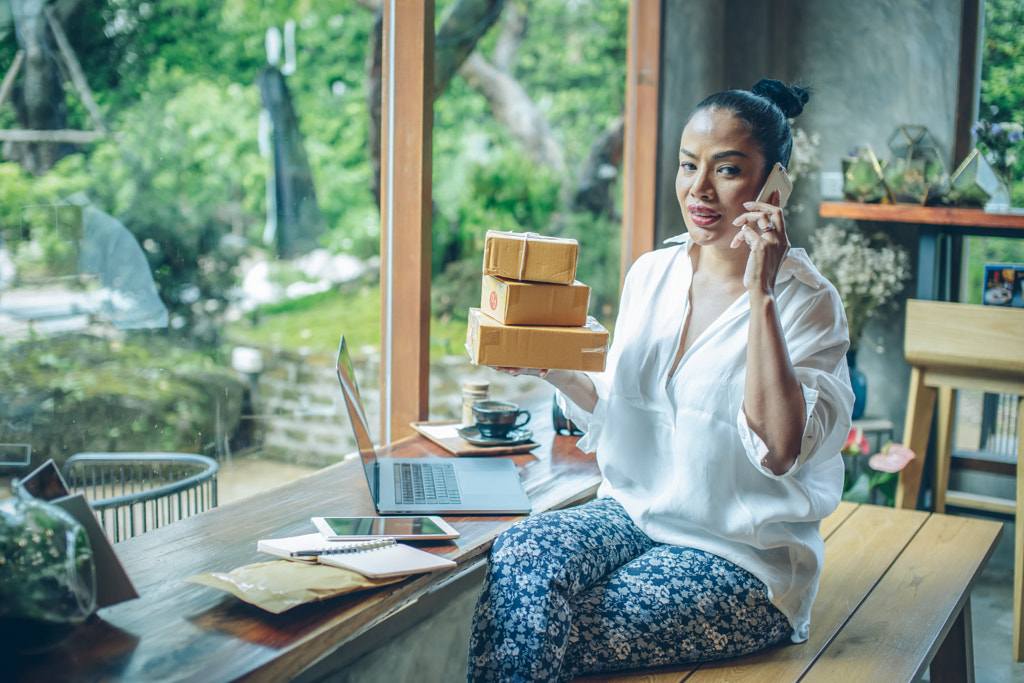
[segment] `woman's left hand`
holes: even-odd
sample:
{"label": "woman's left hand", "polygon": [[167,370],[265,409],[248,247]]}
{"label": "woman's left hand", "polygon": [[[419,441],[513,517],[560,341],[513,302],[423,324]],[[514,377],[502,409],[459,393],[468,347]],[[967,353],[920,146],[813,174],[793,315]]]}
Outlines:
{"label": "woman's left hand", "polygon": [[789,241],[786,232],[783,212],[777,204],[780,195],[777,190],[770,199],[771,203],[759,202],[744,202],[744,208],[748,211],[734,220],[734,225],[741,228],[731,243],[731,248],[737,248],[745,241],[750,250],[743,280],[744,285],[751,293],[758,291],[768,295],[773,294],[775,282],[779,269],[789,249]]}

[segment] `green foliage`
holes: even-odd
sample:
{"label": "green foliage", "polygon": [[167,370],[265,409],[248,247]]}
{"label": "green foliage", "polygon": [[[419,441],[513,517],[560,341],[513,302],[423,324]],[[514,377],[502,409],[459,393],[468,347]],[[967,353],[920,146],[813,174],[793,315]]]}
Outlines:
{"label": "green foliage", "polygon": [[552,214],[558,207],[558,184],[551,169],[536,166],[517,150],[501,150],[489,164],[475,164],[470,175],[471,196],[474,201],[460,205],[460,222],[492,229],[516,230],[530,232],[539,232],[548,226]]}
{"label": "green foliage", "polygon": [[847,465],[844,480],[843,500],[858,503],[873,503],[873,492],[877,491],[879,496],[884,500],[885,504],[890,506],[894,505],[896,490],[898,483],[899,475],[895,473],[874,471],[866,469],[855,474]]}
{"label": "green foliage", "polygon": [[618,309],[621,273],[621,225],[605,216],[593,216],[588,213],[573,213],[565,215],[561,236],[575,238],[580,244],[577,279],[592,287],[589,310],[606,328],[612,329]]}
{"label": "green foliage", "polygon": [[[345,286],[338,289],[284,302],[262,306],[250,317],[231,324],[225,334],[233,343],[261,347],[288,346],[294,347],[300,345],[313,349],[330,349],[336,347],[340,330],[360,345],[378,346],[380,342],[380,287],[377,281]],[[436,316],[431,322],[431,357],[461,353],[466,333],[467,317],[464,309],[444,320]],[[476,267],[476,296],[479,300],[479,263]]]}
{"label": "green foliage", "polygon": [[40,178],[36,178],[14,163],[0,163],[0,239],[11,241],[30,238],[33,228],[39,228],[45,207],[52,207],[69,194],[88,187],[90,183],[89,171],[83,156],[69,156],[59,161],[54,171]]}
{"label": "green foliage", "polygon": [[465,319],[467,308],[479,305],[481,282],[480,268],[485,235],[488,229],[551,234],[555,211],[559,209],[558,183],[550,169],[536,166],[518,150],[500,149],[485,163],[478,162],[471,165],[466,180],[468,191],[460,200],[454,225],[444,225],[435,218],[433,255],[432,307],[435,315],[444,322],[454,316]]}
{"label": "green foliage", "polygon": [[60,267],[73,273],[74,245],[68,234],[56,234],[41,220],[52,206],[74,192],[84,190],[99,209],[118,218],[135,235],[147,256],[162,298],[171,313],[172,328],[194,339],[214,342],[229,289],[238,282],[234,270],[240,254],[226,236],[253,237],[262,227],[262,200],[266,165],[259,155],[255,139],[236,135],[256,118],[259,106],[255,90],[237,85],[221,88],[206,80],[195,79],[179,68],[166,69],[159,65],[151,70],[149,90],[134,107],[124,110],[115,122],[119,139],[98,143],[88,154],[67,157],[42,179],[34,179],[12,164],[0,164],[0,175],[11,182],[0,185],[0,223],[8,240],[34,237],[51,263],[62,262]]}
{"label": "green foliage", "polygon": [[[1018,124],[1024,124],[1024,3],[1020,0],[986,0],[980,94],[980,109],[984,117],[995,121],[1011,121]],[[1012,165],[1014,182],[1013,191],[1016,204],[1024,201],[1024,154],[1019,154]],[[991,112],[993,107],[999,114],[995,116],[984,116],[985,112]]]}
{"label": "green foliage", "polygon": [[1012,115],[1015,122],[1024,123],[1024,4],[1019,0],[985,0],[985,32],[983,46],[981,100],[983,107],[996,106],[1001,111]]}
{"label": "green foliage", "polygon": [[[483,97],[470,89],[464,80],[456,77],[434,105],[434,198],[446,220],[434,215],[433,287],[442,290],[433,297],[435,309],[443,319],[479,296],[479,271],[473,279],[473,266],[455,265],[462,258],[478,266],[486,229],[526,231],[556,234],[564,228],[565,199],[575,185],[577,173],[598,135],[621,113],[624,100],[628,3],[623,0],[600,0],[584,3],[542,2],[514,2],[529,19],[512,74],[540,108],[563,147],[570,170],[558,173],[533,164],[507,130],[494,120]],[[496,26],[479,43],[478,52],[491,59],[502,26]]]}
{"label": "green foliage", "polygon": [[[121,156],[114,153],[93,155],[95,179],[101,182],[97,192],[142,243],[161,294],[170,311],[172,327],[213,343],[229,290],[238,281],[234,269],[240,257],[235,243],[244,238],[254,238],[262,228],[262,195],[266,165],[260,157],[254,137],[239,137],[236,131],[245,129],[258,114],[259,106],[255,90],[237,85],[221,88],[209,81],[194,79],[178,68],[153,70],[154,88],[136,106],[124,113],[120,127],[124,132],[120,147]],[[224,239],[230,234],[239,239],[233,242]]]}
{"label": "green foliage", "polygon": [[[994,106],[999,113],[999,119],[1024,125],[1024,2],[1020,0],[986,0],[980,99],[980,110],[989,113]],[[988,263],[1024,263],[1024,242],[1016,239],[971,237],[969,243],[969,255],[968,272],[965,285],[967,303],[982,304],[984,267]],[[1014,166],[1013,180],[1014,205],[1024,202],[1024,155],[1019,155]]]}
{"label": "green foliage", "polygon": [[233,342],[255,346],[305,346],[316,349],[331,349],[337,347],[339,331],[343,331],[361,344],[380,345],[380,288],[378,283],[364,284],[317,294],[290,301],[261,307],[249,318],[230,325],[226,333]]}
{"label": "green foliage", "polygon": [[441,274],[435,275],[431,288],[431,301],[433,318],[441,322],[447,322],[454,319],[468,321],[468,308],[480,306],[482,283],[481,269],[482,253],[473,258],[465,258],[449,263]]}
{"label": "green foliage", "polygon": [[[325,247],[369,259],[379,251],[379,211],[370,192],[372,174],[367,147],[366,57],[374,15],[352,0],[269,0],[256,4],[241,0],[118,0],[116,7],[103,0],[83,0],[67,30],[110,128],[120,139],[89,146],[37,180],[0,165],[0,174],[16,176],[13,183],[0,188],[0,220],[7,236],[24,224],[25,205],[55,203],[72,192],[85,190],[99,208],[123,221],[143,245],[164,300],[180,333],[212,342],[228,291],[236,282],[237,244],[259,245],[265,219],[264,192],[270,160],[258,155],[256,125],[261,105],[254,78],[266,62],[265,31],[296,19],[297,67],[287,78],[328,230],[321,240]],[[557,174],[533,165],[491,113],[484,99],[457,76],[435,105],[433,267],[436,304],[442,321],[461,316],[480,288],[471,266],[478,265],[484,232],[491,228],[545,232],[580,229],[589,219],[564,218],[564,196],[596,135],[621,112],[624,90],[627,1],[600,0],[587,3],[520,2],[518,8],[529,18],[513,73],[544,113],[564,147],[570,170]],[[78,97],[68,94],[72,126],[90,126]],[[52,242],[39,258],[48,264],[70,257]],[[13,33],[0,40],[0,56],[13,56],[16,44]],[[490,57],[497,39],[497,27],[482,40],[480,50]],[[603,255],[604,244],[584,248]]]}
{"label": "green foliage", "polygon": [[[517,3],[528,18],[527,31],[514,66],[513,75],[539,105],[564,146],[569,163],[576,166],[585,159],[595,138],[623,109],[625,98],[628,6],[627,0],[591,0],[583,2],[508,0],[509,4]],[[491,55],[500,32],[491,30],[477,48],[485,55]]]}
{"label": "green foliage", "polygon": [[73,275],[77,272],[77,249],[75,240],[81,233],[81,215],[69,207],[61,207],[57,204],[69,194],[89,186],[90,180],[84,159],[80,156],[69,156],[59,161],[54,171],[41,178],[36,178],[14,163],[0,163],[0,245],[6,244],[11,257],[19,269],[19,277],[23,280]]}
{"label": "green foliage", "polygon": [[[237,426],[241,409],[242,387],[219,357],[181,349],[163,336],[135,332],[120,342],[79,335],[0,345],[0,385],[5,388],[0,400],[0,440],[7,442],[32,442],[34,463],[53,457],[58,464],[77,451],[147,451],[210,452],[218,429],[230,435]],[[26,418],[30,420],[31,435],[18,433]]]}

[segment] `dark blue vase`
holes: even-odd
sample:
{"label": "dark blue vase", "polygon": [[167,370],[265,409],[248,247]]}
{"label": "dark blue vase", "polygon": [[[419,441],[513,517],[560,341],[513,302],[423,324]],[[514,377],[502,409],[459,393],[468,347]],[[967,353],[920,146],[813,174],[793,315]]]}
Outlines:
{"label": "dark blue vase", "polygon": [[856,367],[857,351],[854,349],[849,349],[846,355],[848,365],[851,384],[854,394],[855,399],[853,408],[852,419],[856,420],[863,416],[867,399],[867,380],[865,374]]}

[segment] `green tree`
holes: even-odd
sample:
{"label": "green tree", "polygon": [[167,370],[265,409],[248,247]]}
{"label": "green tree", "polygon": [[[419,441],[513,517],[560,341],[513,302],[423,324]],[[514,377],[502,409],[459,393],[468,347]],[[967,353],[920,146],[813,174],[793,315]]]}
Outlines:
{"label": "green tree", "polygon": [[[982,58],[979,117],[994,122],[1013,122],[1024,125],[1024,0],[986,0]],[[1013,166],[1014,194],[1018,199],[1024,192],[1024,153],[1019,153]]]}
{"label": "green tree", "polygon": [[[22,186],[34,186],[29,194],[0,191],[0,213],[17,217],[18,201],[33,194],[57,199],[84,189],[107,211],[121,219],[146,247],[164,297],[189,330],[204,319],[201,311],[222,306],[205,298],[225,295],[235,256],[226,246],[242,238],[258,248],[265,220],[264,190],[269,164],[256,148],[256,125],[260,108],[254,80],[266,61],[265,30],[297,20],[296,70],[287,77],[327,229],[324,246],[368,258],[379,251],[379,212],[372,191],[375,173],[370,162],[367,61],[375,19],[368,0],[268,0],[256,4],[243,0],[61,0],[62,20],[113,138],[76,149],[73,157],[36,181],[5,169]],[[627,0],[562,3],[549,0],[482,1],[494,25],[471,45],[480,58],[512,81],[542,119],[565,167],[555,171],[534,159],[485,96],[460,71],[452,71],[435,106],[435,282],[440,285],[451,262],[477,259],[487,227],[558,232],[572,225],[586,252],[603,254],[604,227],[587,231],[588,218],[567,220],[594,141],[620,117],[624,92]],[[601,220],[615,221],[614,176],[598,189]],[[87,128],[90,121],[79,100],[70,92],[65,98],[68,127]],[[19,46],[13,32],[0,30],[0,63],[9,62]],[[11,107],[0,108],[0,127],[19,127]],[[458,3],[438,3],[439,32],[448,16]],[[456,22],[453,41],[462,34]]]}
{"label": "green tree", "polygon": [[1024,123],[1024,2],[1020,0],[986,0],[981,80],[981,104],[983,110],[994,106],[1007,117],[1011,117],[1016,123]]}

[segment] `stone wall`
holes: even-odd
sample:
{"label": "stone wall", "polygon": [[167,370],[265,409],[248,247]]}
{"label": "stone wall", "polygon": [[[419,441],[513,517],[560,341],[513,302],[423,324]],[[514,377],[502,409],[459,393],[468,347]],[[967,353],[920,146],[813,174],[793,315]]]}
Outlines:
{"label": "stone wall", "polygon": [[[344,459],[346,455],[356,452],[355,439],[343,405],[333,359],[325,356],[281,351],[272,352],[264,351],[264,370],[258,374],[252,384],[252,405],[257,441],[265,457],[303,465],[322,467]],[[369,359],[362,358],[355,369],[365,403],[369,408],[376,405],[379,391],[375,382],[368,381],[376,375],[371,368]]]}
{"label": "stone wall", "polygon": [[[307,466],[324,467],[356,453],[357,449],[349,417],[344,406],[336,373],[334,356],[266,348],[260,350],[263,368],[250,383],[252,394],[252,411],[242,419],[252,421],[255,442],[264,457]],[[488,369],[475,367],[464,356],[447,356],[432,362],[430,372],[430,420],[460,419],[461,415],[461,383],[467,379],[484,379],[491,382],[491,396],[515,401],[528,400],[537,403],[537,393],[551,392],[543,381],[529,377],[511,378]],[[380,355],[375,349],[350,350],[363,404],[375,443],[379,441],[380,419]]]}

